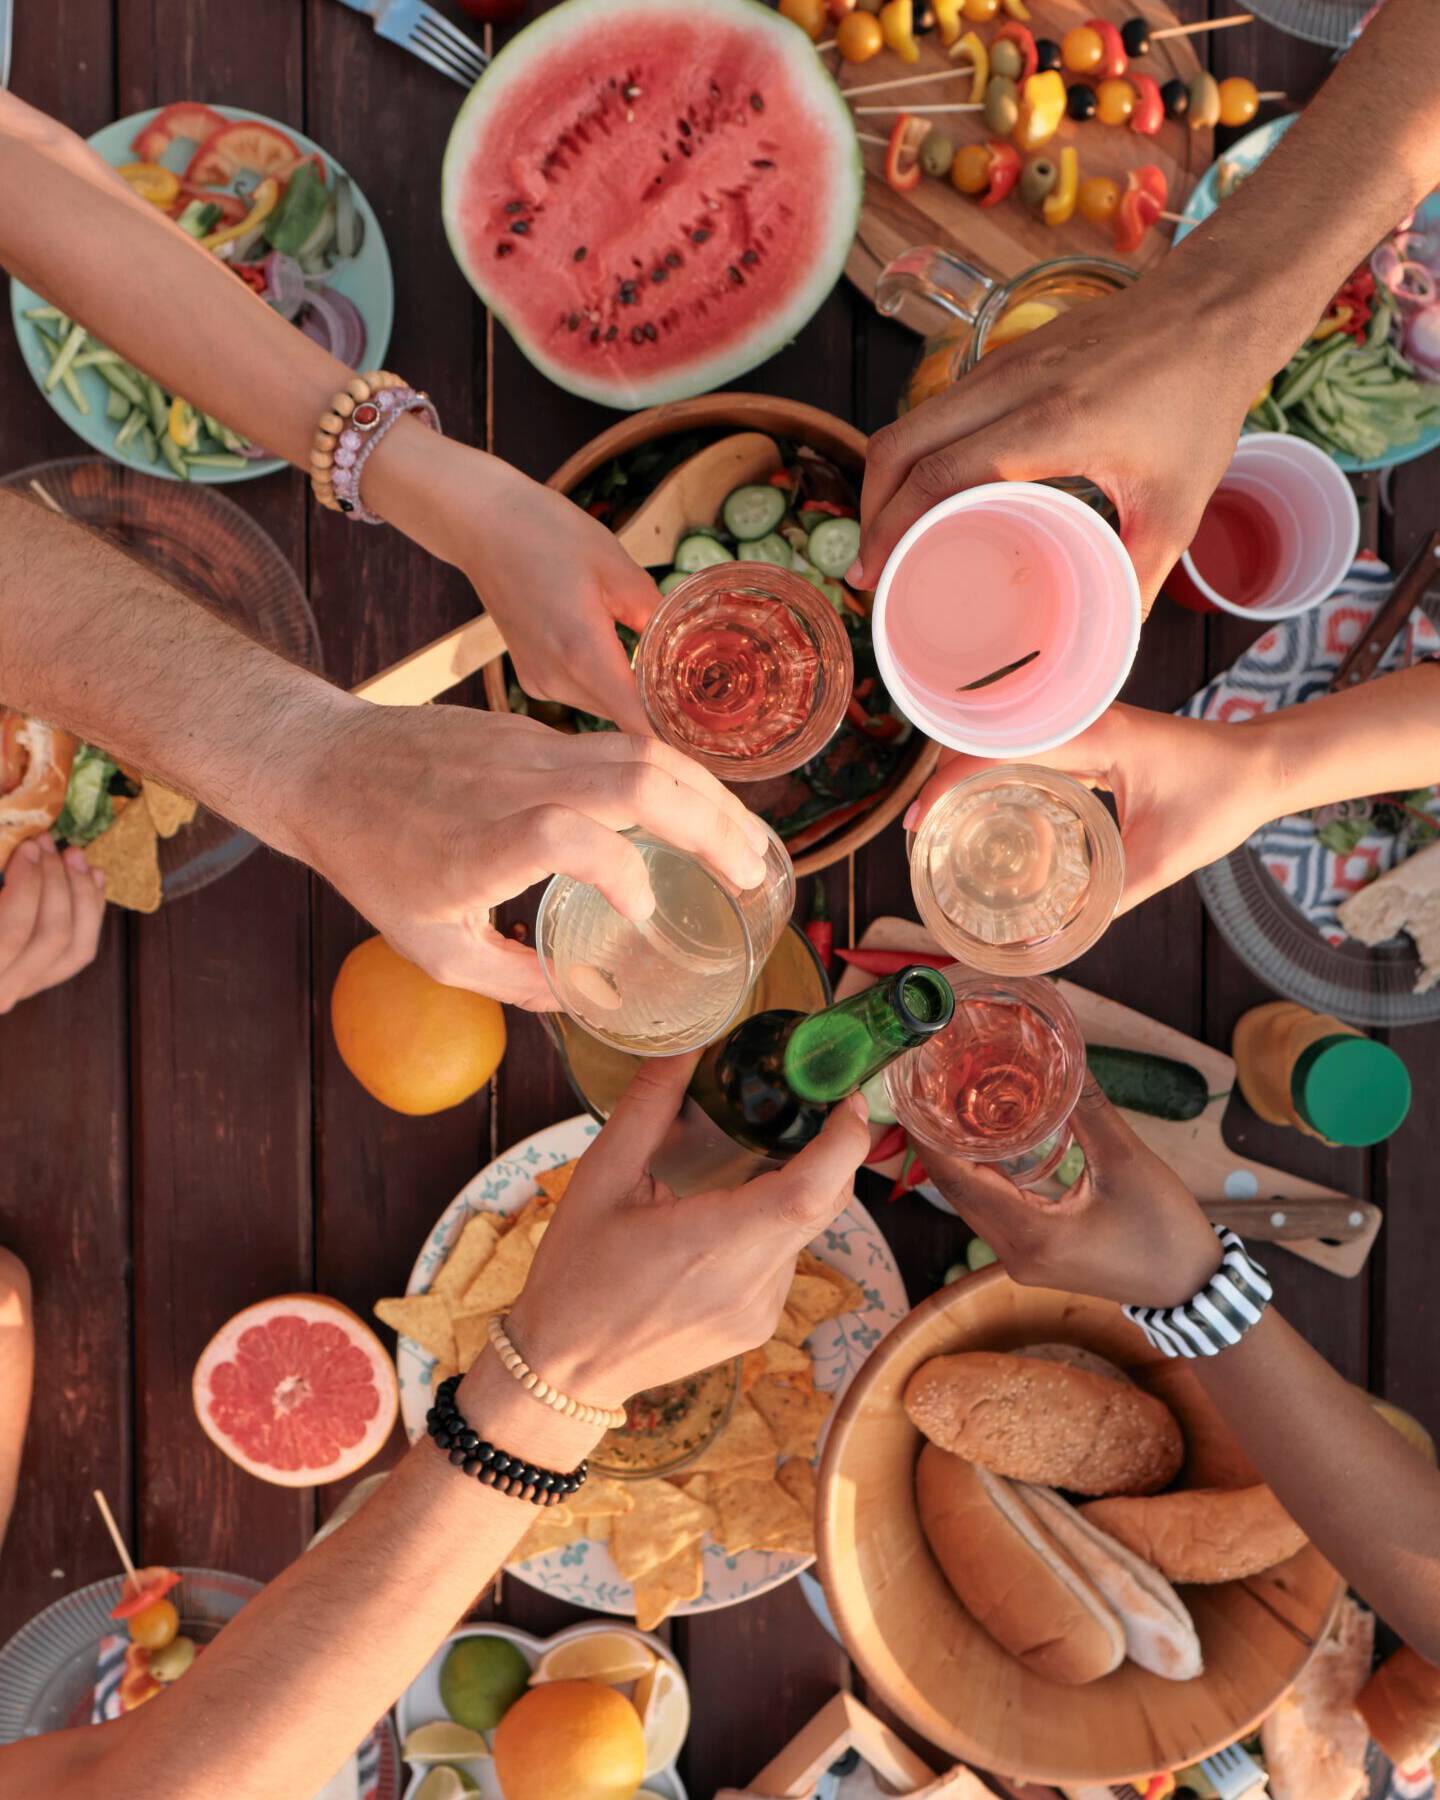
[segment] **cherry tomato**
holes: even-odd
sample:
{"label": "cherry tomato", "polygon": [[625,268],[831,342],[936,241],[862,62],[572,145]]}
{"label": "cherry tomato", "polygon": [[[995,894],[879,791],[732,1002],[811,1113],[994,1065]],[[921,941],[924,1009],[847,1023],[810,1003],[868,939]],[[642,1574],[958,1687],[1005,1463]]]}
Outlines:
{"label": "cherry tomato", "polygon": [[847,15],[839,24],[836,31],[836,44],[841,58],[847,62],[857,64],[867,62],[883,48],[883,34],[877,16],[858,10]]}
{"label": "cherry tomato", "polygon": [[1136,96],[1132,84],[1123,78],[1110,78],[1100,82],[1096,89],[1097,116],[1101,124],[1112,126],[1122,125],[1128,121],[1134,109]]}
{"label": "cherry tomato", "polygon": [[147,1649],[157,1649],[169,1644],[177,1635],[179,1623],[177,1610],[170,1600],[162,1598],[129,1618],[128,1629],[132,1642]]}
{"label": "cherry tomato", "polygon": [[963,7],[964,18],[973,23],[986,23],[992,21],[1000,11],[1000,0],[964,0]]}
{"label": "cherry tomato", "polygon": [[825,29],[827,18],[824,0],[779,0],[779,9],[780,14],[795,23],[814,41],[819,41]]}
{"label": "cherry tomato", "polygon": [[1106,177],[1089,177],[1080,184],[1077,202],[1080,215],[1092,224],[1107,224],[1112,220],[1119,204],[1120,190],[1116,181]]}
{"label": "cherry tomato", "polygon": [[1076,74],[1088,74],[1098,69],[1105,58],[1105,46],[1100,34],[1090,27],[1081,25],[1073,28],[1065,34],[1061,44],[1063,62],[1066,69]]}
{"label": "cherry tomato", "polygon": [[507,24],[516,19],[525,11],[527,0],[457,0],[460,10],[471,17],[490,24]]}
{"label": "cherry tomato", "polygon": [[1254,83],[1245,77],[1228,77],[1219,83],[1219,118],[1222,125],[1236,127],[1248,124],[1255,116],[1259,105],[1258,92]]}
{"label": "cherry tomato", "polygon": [[989,183],[991,154],[987,146],[983,144],[969,143],[960,148],[951,167],[950,178],[953,186],[961,193],[971,195],[983,192]]}

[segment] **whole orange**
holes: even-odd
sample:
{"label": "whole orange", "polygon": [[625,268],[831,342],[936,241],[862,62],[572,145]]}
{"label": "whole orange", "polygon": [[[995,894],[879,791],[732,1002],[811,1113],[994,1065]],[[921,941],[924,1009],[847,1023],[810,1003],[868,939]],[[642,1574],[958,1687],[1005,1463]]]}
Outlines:
{"label": "whole orange", "polygon": [[502,1007],[494,999],[439,983],[376,936],[356,945],[343,962],[332,992],[332,1027],[342,1060],[361,1085],[382,1104],[408,1115],[427,1115],[449,1108],[472,1096],[491,1079],[505,1052],[506,1034]]}
{"label": "whole orange", "polygon": [[549,1682],[529,1690],[503,1716],[493,1738],[494,1770],[506,1800],[631,1800],[645,1774],[645,1741],[639,1717],[632,1703],[616,1690],[591,1680]]}

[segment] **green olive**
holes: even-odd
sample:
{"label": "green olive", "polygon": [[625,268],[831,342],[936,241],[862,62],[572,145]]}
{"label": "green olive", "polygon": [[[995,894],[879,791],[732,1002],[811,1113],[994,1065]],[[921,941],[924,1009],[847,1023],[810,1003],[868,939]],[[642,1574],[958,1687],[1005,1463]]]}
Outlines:
{"label": "green olive", "polygon": [[1021,173],[1019,187],[1022,200],[1033,208],[1039,208],[1055,187],[1058,179],[1057,164],[1050,157],[1038,156],[1028,159]]}
{"label": "green olive", "polygon": [[984,102],[984,120],[987,128],[995,137],[1005,138],[1014,130],[1019,118],[1019,104],[1018,91],[1015,81],[1005,76],[993,76],[987,84]]}
{"label": "green olive", "polygon": [[159,1681],[167,1684],[176,1680],[189,1669],[196,1656],[196,1644],[189,1638],[180,1634],[168,1644],[148,1653],[148,1667],[151,1674]]}
{"label": "green olive", "polygon": [[955,148],[950,138],[940,129],[931,129],[922,143],[919,154],[919,160],[924,171],[931,176],[942,178],[948,175],[955,156]]}
{"label": "green olive", "polygon": [[1220,118],[1220,100],[1218,83],[1208,71],[1201,69],[1191,80],[1188,91],[1189,103],[1188,122],[1192,130],[1216,126]]}
{"label": "green olive", "polygon": [[991,46],[989,67],[992,75],[1003,77],[1018,83],[1024,66],[1020,46],[1011,39],[1002,39]]}

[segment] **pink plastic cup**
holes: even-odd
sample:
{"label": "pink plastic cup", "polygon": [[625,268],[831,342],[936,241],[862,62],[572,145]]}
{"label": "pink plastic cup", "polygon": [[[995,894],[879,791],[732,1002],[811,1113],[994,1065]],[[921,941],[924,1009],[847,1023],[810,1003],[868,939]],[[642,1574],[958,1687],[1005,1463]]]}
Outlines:
{"label": "pink plastic cup", "polygon": [[[944,500],[914,524],[891,553],[876,590],[871,622],[879,669],[896,706],[920,731],[955,750],[998,760],[1024,760],[1064,743],[1096,720],[1120,691],[1137,651],[1141,619],[1140,594],[1133,566],[1117,534],[1096,512],[1066,492],[1040,483],[1004,482],[978,486]],[[977,688],[969,685],[1037,651],[1020,669]]]}
{"label": "pink plastic cup", "polygon": [[1191,611],[1223,610],[1242,617],[1278,619],[1296,616],[1323,602],[1340,584],[1357,554],[1360,521],[1357,501],[1344,471],[1319,447],[1287,433],[1253,433],[1242,437],[1215,494],[1233,494],[1254,503],[1266,518],[1273,541],[1273,573],[1260,592],[1241,604],[1218,589],[1200,573],[1189,548],[1163,584],[1164,593]]}

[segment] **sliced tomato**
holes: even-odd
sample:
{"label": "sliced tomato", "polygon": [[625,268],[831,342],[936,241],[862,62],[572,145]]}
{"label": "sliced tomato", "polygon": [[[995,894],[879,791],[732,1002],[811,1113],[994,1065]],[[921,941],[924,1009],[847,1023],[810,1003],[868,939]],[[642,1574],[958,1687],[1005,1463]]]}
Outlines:
{"label": "sliced tomato", "polygon": [[163,150],[175,139],[183,139],[200,144],[227,124],[224,116],[202,103],[182,101],[164,107],[137,134],[131,148],[141,161],[156,161]]}
{"label": "sliced tomato", "polygon": [[302,153],[292,139],[278,128],[255,119],[226,123],[202,142],[184,173],[185,181],[204,187],[228,186],[240,171],[247,170],[262,176],[280,176],[302,159]]}
{"label": "sliced tomato", "polygon": [[1120,200],[1115,216],[1114,247],[1119,254],[1127,254],[1137,249],[1147,233],[1156,223],[1165,205],[1168,192],[1168,183],[1163,171],[1154,165],[1144,165],[1128,174],[1126,189]]}
{"label": "sliced tomato", "polygon": [[127,1619],[144,1610],[169,1593],[180,1581],[182,1577],[164,1565],[138,1569],[133,1578],[127,1576],[124,1581],[121,1600],[111,1609],[110,1618],[118,1620]]}
{"label": "sliced tomato", "polygon": [[202,188],[182,179],[179,196],[171,210],[178,214],[192,199],[214,205],[220,209],[219,225],[227,226],[240,223],[248,215],[250,208],[246,201],[237,196],[218,189]]}

